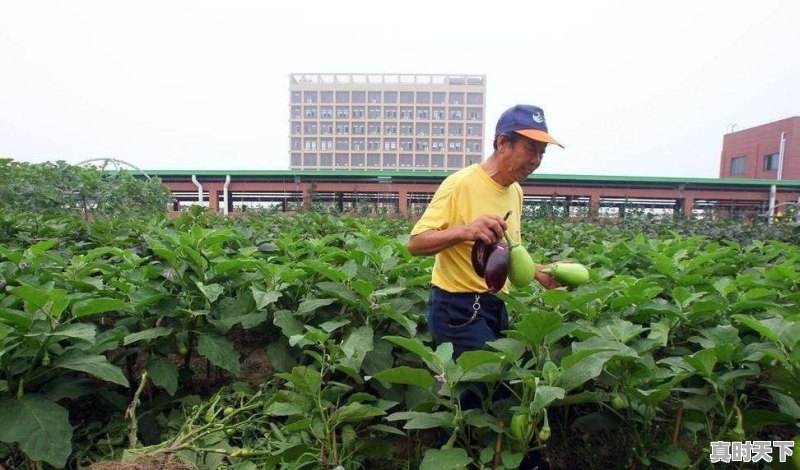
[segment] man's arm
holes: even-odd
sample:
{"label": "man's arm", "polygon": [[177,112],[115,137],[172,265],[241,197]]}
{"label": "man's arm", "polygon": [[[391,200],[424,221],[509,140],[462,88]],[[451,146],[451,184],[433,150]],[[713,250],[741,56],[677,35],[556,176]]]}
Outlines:
{"label": "man's arm", "polygon": [[491,214],[486,214],[465,225],[441,230],[430,230],[411,236],[408,242],[407,247],[412,255],[417,256],[435,255],[441,251],[459,243],[481,239],[488,244],[493,244],[502,237],[502,233],[507,227],[506,223],[501,217]]}

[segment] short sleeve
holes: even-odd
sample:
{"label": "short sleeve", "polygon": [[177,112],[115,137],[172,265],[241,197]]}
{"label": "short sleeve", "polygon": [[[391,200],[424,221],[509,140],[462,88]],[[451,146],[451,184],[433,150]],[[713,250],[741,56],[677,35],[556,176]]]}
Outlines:
{"label": "short sleeve", "polygon": [[422,216],[415,225],[411,232],[412,236],[431,230],[443,230],[449,228],[452,222],[455,190],[455,185],[447,178],[437,190]]}

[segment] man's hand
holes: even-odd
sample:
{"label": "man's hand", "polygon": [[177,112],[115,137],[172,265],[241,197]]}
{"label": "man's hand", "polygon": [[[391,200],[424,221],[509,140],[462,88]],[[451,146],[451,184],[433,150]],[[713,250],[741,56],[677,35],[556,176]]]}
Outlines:
{"label": "man's hand", "polygon": [[481,240],[490,245],[493,245],[503,237],[503,232],[507,227],[506,221],[498,215],[490,214],[486,214],[479,217],[467,225],[463,226],[465,233],[465,239],[473,241]]}
{"label": "man's hand", "polygon": [[535,266],[536,270],[535,279],[546,289],[552,289],[562,287],[562,285],[552,277],[548,274],[541,271],[545,266],[544,265],[536,264]]}

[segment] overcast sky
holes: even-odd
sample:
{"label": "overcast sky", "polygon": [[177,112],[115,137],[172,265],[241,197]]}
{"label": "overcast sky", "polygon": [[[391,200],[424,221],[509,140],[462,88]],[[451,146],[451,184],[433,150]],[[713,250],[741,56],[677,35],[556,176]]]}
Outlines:
{"label": "overcast sky", "polygon": [[289,169],[289,73],[358,73],[483,74],[487,76],[486,132],[491,135],[500,112],[518,102],[543,106],[551,132],[567,149],[550,148],[539,173],[718,177],[722,136],[732,123],[741,129],[800,114],[800,1],[708,0],[653,2],[637,0],[535,1],[483,1],[405,0],[400,2],[331,0],[81,1],[0,0],[0,156],[25,161],[63,160],[74,163],[91,158],[116,157],[146,169]]}

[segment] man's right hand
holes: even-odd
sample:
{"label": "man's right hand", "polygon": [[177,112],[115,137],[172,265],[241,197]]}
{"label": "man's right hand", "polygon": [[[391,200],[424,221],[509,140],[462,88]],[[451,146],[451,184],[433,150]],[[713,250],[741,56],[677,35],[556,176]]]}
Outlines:
{"label": "man's right hand", "polygon": [[473,241],[481,240],[490,245],[493,245],[503,237],[503,232],[507,227],[506,221],[498,215],[490,214],[484,214],[463,227],[466,239]]}

